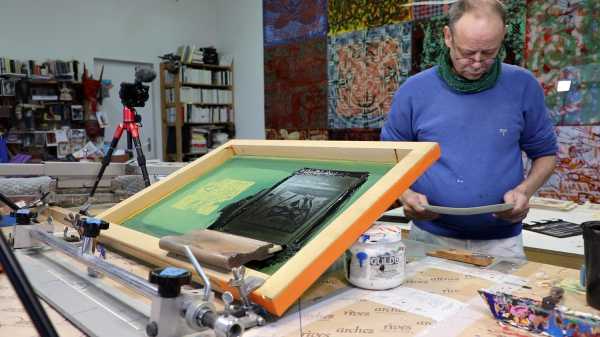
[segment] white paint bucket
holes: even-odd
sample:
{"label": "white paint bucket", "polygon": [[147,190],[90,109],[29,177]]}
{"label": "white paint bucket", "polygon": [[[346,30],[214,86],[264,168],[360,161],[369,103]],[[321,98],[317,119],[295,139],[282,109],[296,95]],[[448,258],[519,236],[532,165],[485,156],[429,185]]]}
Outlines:
{"label": "white paint bucket", "polygon": [[393,288],[401,285],[404,280],[405,274],[405,246],[401,241],[401,230],[398,226],[386,224],[376,224],[363,234],[358,240],[346,253],[346,259],[345,263],[346,271],[346,276],[349,282],[354,285],[361,288],[377,290],[381,290]]}

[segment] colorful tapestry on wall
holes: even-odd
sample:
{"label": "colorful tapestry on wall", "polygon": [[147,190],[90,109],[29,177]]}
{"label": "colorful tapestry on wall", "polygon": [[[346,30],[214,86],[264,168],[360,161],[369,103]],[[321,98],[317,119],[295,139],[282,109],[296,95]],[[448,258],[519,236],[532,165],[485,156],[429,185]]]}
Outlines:
{"label": "colorful tapestry on wall", "polygon": [[[287,0],[263,0],[265,83],[265,113],[266,137],[272,139],[312,139],[377,140],[395,91],[406,77],[437,64],[440,52],[444,49],[443,28],[447,23],[448,4],[417,5],[414,1],[324,0],[309,1]],[[559,163],[556,173],[539,193],[543,196],[581,201],[587,198],[600,203],[598,187],[600,155],[597,144],[600,125],[600,0],[504,0],[508,10],[508,27],[504,47],[504,62],[524,66],[533,72],[543,86],[547,105],[558,128],[560,146]],[[557,92],[558,81],[562,81],[563,91]]]}
{"label": "colorful tapestry on wall", "polygon": [[264,58],[265,80],[265,123],[267,128],[281,129],[314,128],[327,128],[327,39],[323,37],[291,44],[269,47],[265,48]]}
{"label": "colorful tapestry on wall", "polygon": [[450,4],[422,4],[417,1],[413,3],[412,15],[414,20],[422,20],[445,15],[449,12]]}
{"label": "colorful tapestry on wall", "polygon": [[[561,1],[529,0],[527,10],[527,50],[526,59],[527,68],[535,74],[544,89],[547,105],[550,109],[554,121],[559,125],[581,125],[598,124],[597,116],[600,111],[596,107],[598,87],[597,75],[597,68],[591,64],[600,62],[600,1],[596,0]],[[563,80],[560,75],[566,76],[565,81],[570,76],[593,79],[584,85],[580,85],[572,92],[565,93],[557,91],[558,80]]]}
{"label": "colorful tapestry on wall", "polygon": [[327,34],[327,0],[314,0],[310,1],[292,0],[263,0],[263,24],[264,46],[270,46],[277,45],[324,36]]}
{"label": "colorful tapestry on wall", "polygon": [[580,66],[568,66],[563,68],[559,73],[557,81],[562,82],[561,86],[561,90],[557,90],[558,99],[556,105],[553,116],[557,125],[600,125],[600,64],[587,64]]}
{"label": "colorful tapestry on wall", "polygon": [[386,115],[390,109],[393,96],[398,87],[406,78],[410,72],[411,40],[411,22],[397,25],[389,25],[377,28],[342,34],[329,37],[328,48],[329,107],[328,118],[328,126],[333,129],[346,128],[382,128]]}
{"label": "colorful tapestry on wall", "polygon": [[559,151],[555,173],[543,187],[538,192],[539,196],[560,199],[569,200],[581,203],[588,201],[596,203],[600,203],[600,126],[560,126],[556,128],[559,146]]}
{"label": "colorful tapestry on wall", "polygon": [[446,47],[444,43],[443,32],[443,28],[448,24],[448,20],[447,16],[439,16],[425,20],[415,21],[413,27],[412,56],[412,73],[416,73],[429,68],[437,64],[440,54]]}
{"label": "colorful tapestry on wall", "polygon": [[386,25],[404,22],[412,20],[412,7],[409,0],[381,0],[377,1],[367,0],[328,0],[328,35],[332,35],[380,27]]}

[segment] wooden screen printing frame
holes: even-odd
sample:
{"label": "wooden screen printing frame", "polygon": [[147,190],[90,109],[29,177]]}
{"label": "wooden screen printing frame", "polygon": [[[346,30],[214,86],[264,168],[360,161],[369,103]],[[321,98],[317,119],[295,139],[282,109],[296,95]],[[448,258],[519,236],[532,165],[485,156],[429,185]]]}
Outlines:
{"label": "wooden screen printing frame", "polygon": [[[98,217],[111,223],[109,230],[103,232],[99,241],[113,248],[157,266],[171,265],[193,270],[192,264],[167,256],[167,252],[159,248],[159,238],[121,226],[123,222],[199,177],[214,169],[235,155],[289,158],[293,159],[368,162],[395,165],[353,203],[271,276],[249,268],[246,274],[263,278],[265,283],[251,294],[251,299],[275,315],[281,316],[358,238],[423,172],[439,158],[440,150],[438,144],[427,142],[323,141],[232,140],[149,187],[98,215]],[[232,274],[204,267],[215,289],[222,291],[228,290],[237,293],[228,283]]]}

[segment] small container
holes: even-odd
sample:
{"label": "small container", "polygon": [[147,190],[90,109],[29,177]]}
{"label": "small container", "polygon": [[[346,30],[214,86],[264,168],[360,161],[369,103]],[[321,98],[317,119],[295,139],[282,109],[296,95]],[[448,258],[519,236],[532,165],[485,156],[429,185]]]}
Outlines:
{"label": "small container", "polygon": [[405,276],[405,246],[401,241],[401,230],[398,226],[386,224],[378,224],[373,226],[359,238],[357,242],[346,252],[346,276],[349,282],[354,285],[361,288],[376,290],[382,290],[394,288],[402,284]]}

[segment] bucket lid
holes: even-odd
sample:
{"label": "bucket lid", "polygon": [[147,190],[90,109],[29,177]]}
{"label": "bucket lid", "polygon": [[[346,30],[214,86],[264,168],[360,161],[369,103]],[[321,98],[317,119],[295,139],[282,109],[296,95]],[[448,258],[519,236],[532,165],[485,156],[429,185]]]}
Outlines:
{"label": "bucket lid", "polygon": [[384,224],[375,224],[359,237],[358,242],[361,243],[373,244],[374,243],[393,243],[401,241],[401,229],[398,225]]}

